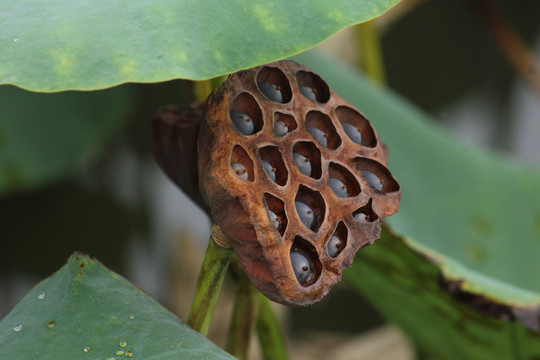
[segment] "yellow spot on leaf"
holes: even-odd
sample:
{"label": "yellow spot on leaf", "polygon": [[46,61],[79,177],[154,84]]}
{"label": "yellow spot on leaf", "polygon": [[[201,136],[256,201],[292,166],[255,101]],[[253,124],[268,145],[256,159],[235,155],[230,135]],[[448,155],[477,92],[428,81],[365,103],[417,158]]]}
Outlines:
{"label": "yellow spot on leaf", "polygon": [[278,28],[275,23],[273,15],[271,9],[266,6],[262,4],[253,4],[253,13],[260,23],[264,28],[266,30],[270,32],[277,32]]}
{"label": "yellow spot on leaf", "polygon": [[135,62],[131,60],[127,63],[128,64],[123,65],[121,70],[123,74],[130,74],[134,72],[135,68]]}
{"label": "yellow spot on leaf", "polygon": [[334,9],[328,13],[328,17],[333,20],[337,23],[343,23],[345,22],[345,18],[344,14],[340,11],[336,9]]}

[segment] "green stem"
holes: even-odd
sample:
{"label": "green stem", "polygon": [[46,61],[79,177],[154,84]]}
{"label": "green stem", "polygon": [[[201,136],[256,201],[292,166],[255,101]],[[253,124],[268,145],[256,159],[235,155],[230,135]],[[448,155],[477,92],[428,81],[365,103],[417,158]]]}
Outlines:
{"label": "green stem", "polygon": [[257,330],[261,349],[265,360],[285,360],[289,359],[287,348],[284,337],[270,303],[266,297],[262,297],[259,310],[259,315],[257,321]]}
{"label": "green stem", "polygon": [[205,336],[208,332],[209,326],[212,319],[215,307],[221,288],[233,251],[222,247],[216,244],[211,235],[209,242],[201,268],[187,324]]}
{"label": "green stem", "polygon": [[360,53],[360,66],[369,76],[373,81],[379,84],[383,84],[386,82],[386,78],[384,68],[383,57],[378,33],[374,21],[370,21],[359,24],[356,28],[356,33],[359,45]]}
{"label": "green stem", "polygon": [[243,271],[238,266],[239,281],[233,313],[226,344],[226,350],[234,356],[240,359],[247,359],[251,336],[255,328],[259,306],[262,297],[252,284]]}

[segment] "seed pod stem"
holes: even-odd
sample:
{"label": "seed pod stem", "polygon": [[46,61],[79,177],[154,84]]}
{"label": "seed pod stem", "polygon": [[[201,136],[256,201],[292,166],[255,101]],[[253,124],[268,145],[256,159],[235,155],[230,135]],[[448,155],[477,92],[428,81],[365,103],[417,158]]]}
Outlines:
{"label": "seed pod stem", "polygon": [[266,297],[262,297],[259,309],[259,313],[257,321],[257,330],[260,346],[264,360],[288,360],[289,357],[285,340],[279,324],[269,301]]}
{"label": "seed pod stem", "polygon": [[215,307],[230,260],[233,253],[231,249],[224,248],[218,245],[211,236],[200,271],[190,312],[187,323],[191,327],[204,335],[207,335],[210,323],[213,317]]}
{"label": "seed pod stem", "polygon": [[251,337],[255,329],[259,307],[262,297],[260,293],[255,288],[242,270],[234,256],[233,261],[239,277],[238,285],[232,317],[227,337],[225,350],[239,359],[247,359]]}

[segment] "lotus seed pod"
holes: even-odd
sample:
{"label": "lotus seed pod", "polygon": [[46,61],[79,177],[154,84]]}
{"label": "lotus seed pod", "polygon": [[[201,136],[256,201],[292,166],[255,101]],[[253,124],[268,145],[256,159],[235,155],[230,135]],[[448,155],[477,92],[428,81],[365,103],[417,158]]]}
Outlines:
{"label": "lotus seed pod", "polygon": [[[356,251],[379,238],[382,219],[397,211],[401,193],[400,186],[387,168],[386,152],[369,120],[351,104],[342,99],[313,71],[292,61],[280,61],[231,74],[207,99],[198,140],[198,171],[200,192],[209,209],[213,221],[229,239],[241,266],[256,288],[273,301],[292,306],[306,306],[320,301],[340,279],[342,271],[351,265]],[[346,124],[351,124],[362,135],[360,140],[348,129]],[[251,123],[253,128],[245,129]]]}
{"label": "lotus seed pod", "polygon": [[342,126],[345,132],[350,139],[357,144],[361,145],[362,143],[362,138],[360,130],[355,126],[351,124],[346,123],[342,123]]}

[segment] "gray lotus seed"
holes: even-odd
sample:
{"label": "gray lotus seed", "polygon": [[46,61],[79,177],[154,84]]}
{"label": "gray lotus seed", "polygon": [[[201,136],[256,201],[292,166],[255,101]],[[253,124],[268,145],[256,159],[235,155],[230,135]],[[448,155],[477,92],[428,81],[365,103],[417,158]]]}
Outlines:
{"label": "gray lotus seed", "polygon": [[348,197],[348,193],[346,185],[341,181],[335,178],[329,178],[329,185],[330,187],[337,196],[340,197],[344,198]]}
{"label": "gray lotus seed", "polygon": [[252,135],[255,131],[254,124],[251,118],[247,114],[240,112],[236,111],[232,111],[230,114],[231,119],[236,128],[244,135]]}
{"label": "gray lotus seed", "polygon": [[352,141],[360,145],[362,144],[362,138],[361,131],[355,126],[351,124],[347,123],[342,123],[342,126],[345,132],[351,140]]}
{"label": "gray lotus seed", "polygon": [[271,222],[276,229],[279,230],[279,229],[280,223],[281,225],[280,219],[273,211],[269,210],[268,211],[268,215],[270,219]]}
{"label": "gray lotus seed", "polygon": [[307,131],[324,147],[327,148],[327,136],[325,132],[315,127],[310,126],[306,126]]}
{"label": "gray lotus seed", "polygon": [[303,255],[295,251],[291,251],[290,254],[292,267],[298,282],[302,285],[308,281],[311,275],[311,268],[308,259]]}
{"label": "gray lotus seed", "polygon": [[236,174],[238,176],[242,179],[244,180],[248,180],[248,172],[246,168],[243,164],[239,163],[233,163],[231,166],[233,170]]}
{"label": "gray lotus seed", "polygon": [[367,170],[362,170],[361,172],[363,177],[368,183],[370,186],[379,191],[382,191],[383,186],[382,182],[378,176],[377,176],[373,173]]}
{"label": "gray lotus seed", "polygon": [[262,159],[262,163],[263,167],[270,178],[271,180],[275,182],[276,180],[276,168],[275,168],[269,163],[263,160]]}
{"label": "gray lotus seed", "polygon": [[284,121],[277,120],[274,124],[274,131],[278,136],[282,137],[288,134],[288,128]]}
{"label": "gray lotus seed", "polygon": [[313,101],[317,101],[315,90],[315,89],[308,86],[300,86],[300,91],[304,96]]}
{"label": "gray lotus seed", "polygon": [[277,85],[265,82],[259,82],[258,84],[259,88],[264,95],[269,99],[275,102],[282,103],[283,103],[283,97],[282,93],[280,89]]}
{"label": "gray lotus seed", "polygon": [[342,244],[340,239],[336,236],[332,236],[329,241],[328,244],[328,251],[329,255],[333,258],[337,257],[338,256],[342,249]]}
{"label": "gray lotus seed", "polygon": [[295,201],[295,206],[300,219],[304,225],[310,229],[313,229],[315,225],[315,219],[313,210],[307,205],[304,203],[299,201]]}
{"label": "gray lotus seed", "polygon": [[293,159],[301,173],[307,176],[311,176],[311,164],[309,160],[304,156],[298,153],[293,153]]}

